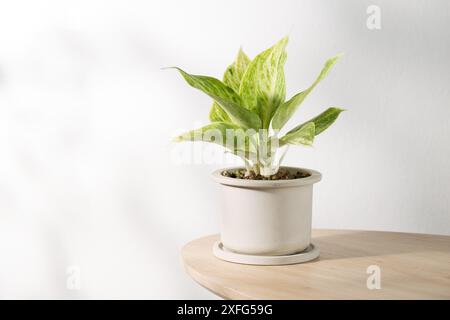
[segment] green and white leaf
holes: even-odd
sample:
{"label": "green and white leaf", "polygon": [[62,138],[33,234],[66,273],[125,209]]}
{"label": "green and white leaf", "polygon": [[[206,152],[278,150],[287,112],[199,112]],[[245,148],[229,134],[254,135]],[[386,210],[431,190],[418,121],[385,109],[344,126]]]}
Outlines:
{"label": "green and white leaf", "polygon": [[218,103],[214,101],[209,114],[209,118],[211,122],[231,122],[231,120],[229,116],[228,115]]}
{"label": "green and white leaf", "polygon": [[245,130],[238,126],[227,122],[214,122],[201,128],[189,131],[178,136],[173,139],[174,142],[191,141],[200,141],[218,144],[228,149],[231,153],[245,157],[249,156],[256,153],[255,148],[251,145],[250,138]]}
{"label": "green and white leaf", "polygon": [[240,48],[236,58],[234,62],[229,66],[227,68],[223,76],[223,82],[228,86],[234,90],[235,92],[239,92],[241,81],[251,61],[249,57],[243,52],[242,48]]}
{"label": "green and white leaf", "polygon": [[242,130],[239,126],[230,123],[222,122],[215,122],[205,126],[201,128],[192,130],[182,134],[174,138],[174,142],[191,141],[199,141],[216,143],[220,145],[225,146],[226,144],[227,130]]}
{"label": "green and white leaf", "polygon": [[315,135],[320,134],[333,124],[338,117],[341,112],[346,110],[334,107],[331,107],[326,110],[317,116],[309,120],[304,123],[297,126],[288,132],[287,135],[288,135],[302,129],[302,128],[310,123],[315,123]]}
{"label": "green and white leaf", "polygon": [[241,100],[235,91],[216,78],[199,75],[192,75],[179,68],[176,68],[180,73],[189,85],[204,92],[218,103],[228,115],[232,122],[244,128],[252,128],[257,129],[261,127],[261,121],[257,115],[241,106]]}
{"label": "green and white leaf", "polygon": [[[251,61],[247,55],[243,51],[241,47],[234,62],[229,66],[227,68],[223,76],[223,80],[224,84],[231,88],[236,92],[239,92],[239,89],[242,77]],[[227,114],[217,102],[214,102],[211,108],[209,117],[212,122],[221,121],[231,121]]]}
{"label": "green and white leaf", "polygon": [[272,120],[272,127],[274,130],[278,130],[282,128],[285,124],[291,117],[309,94],[316,86],[319,82],[325,78],[329,71],[333,66],[339,59],[342,55],[336,55],[326,61],[319,75],[311,86],[307,89],[295,95],[289,100],[283,103],[276,111]]}
{"label": "green and white leaf", "polygon": [[243,101],[244,105],[247,109],[256,111],[261,119],[263,128],[268,128],[271,119],[277,107],[284,102],[285,96],[285,85],[284,66],[287,56],[285,49],[289,39],[286,36],[272,47],[257,55],[253,61],[251,62],[243,76],[239,91],[239,94]]}
{"label": "green and white leaf", "polygon": [[304,125],[296,130],[291,131],[280,139],[280,147],[287,144],[300,145],[298,144],[304,145],[311,146],[313,143],[315,135],[315,125],[313,122],[309,122]]}

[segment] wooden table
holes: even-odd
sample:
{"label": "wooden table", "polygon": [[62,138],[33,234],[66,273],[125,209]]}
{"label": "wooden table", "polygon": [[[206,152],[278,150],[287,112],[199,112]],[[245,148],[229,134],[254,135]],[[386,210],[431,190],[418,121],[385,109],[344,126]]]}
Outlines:
{"label": "wooden table", "polygon": [[[444,236],[371,231],[329,230],[313,230],[313,242],[319,246],[321,253],[319,259],[303,264],[280,266],[252,266],[225,262],[213,256],[212,251],[213,244],[219,237],[215,235],[204,237],[188,243],[182,250],[182,260],[186,271],[198,283],[221,297],[229,299],[450,299],[450,236]],[[368,271],[375,272],[378,265],[380,272],[380,289],[368,289],[367,280],[376,278],[377,274],[367,274],[369,266],[376,266]],[[375,282],[369,281],[372,288]]]}

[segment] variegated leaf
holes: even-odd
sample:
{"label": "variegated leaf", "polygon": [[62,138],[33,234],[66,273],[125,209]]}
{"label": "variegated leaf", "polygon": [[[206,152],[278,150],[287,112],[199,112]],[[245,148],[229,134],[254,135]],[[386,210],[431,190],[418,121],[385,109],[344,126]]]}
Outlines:
{"label": "variegated leaf", "polygon": [[309,122],[304,125],[296,130],[291,131],[280,139],[280,146],[287,144],[292,144],[296,145],[300,144],[304,145],[311,146],[314,140],[315,134],[315,125],[313,122]]}
{"label": "variegated leaf", "polygon": [[[227,68],[223,76],[223,81],[227,86],[231,88],[236,92],[238,92],[243,74],[244,74],[250,62],[250,60],[247,55],[243,51],[241,47],[234,62],[229,66]],[[211,108],[209,117],[212,122],[219,121],[230,121],[229,117],[227,114],[217,102],[214,102]]]}
{"label": "variegated leaf", "polygon": [[258,116],[258,115],[248,110],[241,106],[241,100],[235,91],[216,78],[199,75],[192,75],[179,68],[176,68],[180,73],[189,85],[204,92],[218,103],[228,115],[233,123],[245,128],[252,128],[257,129],[261,127],[261,121]]}
{"label": "variegated leaf", "polygon": [[238,126],[230,123],[222,122],[214,122],[201,128],[192,130],[182,134],[174,138],[174,142],[189,141],[197,141],[212,142],[224,146],[226,145],[226,140],[227,134],[226,130],[238,130],[242,129]]}
{"label": "variegated leaf", "polygon": [[282,128],[295,112],[300,105],[309,94],[321,80],[325,78],[329,71],[341,56],[342,55],[337,55],[327,60],[319,75],[312,85],[307,89],[295,95],[289,100],[280,105],[276,111],[272,120],[272,128],[276,130]]}
{"label": "variegated leaf", "polygon": [[234,62],[229,66],[227,68],[223,76],[223,82],[228,86],[234,90],[235,92],[239,92],[241,81],[243,76],[249,65],[251,61],[249,57],[243,52],[242,48],[240,48],[236,58]]}
{"label": "variegated leaf", "polygon": [[228,149],[232,153],[244,157],[248,157],[256,152],[252,147],[249,138],[250,138],[245,130],[238,126],[227,122],[214,122],[201,128],[184,133],[174,138],[174,142],[191,141],[200,141],[214,143],[218,144]]}
{"label": "variegated leaf", "polygon": [[240,87],[239,93],[245,106],[249,109],[257,112],[262,122],[263,128],[268,128],[271,119],[277,107],[284,102],[285,96],[285,87],[284,66],[287,56],[285,50],[288,40],[287,36],[273,46],[255,57],[248,67],[243,77]]}
{"label": "variegated leaf", "polygon": [[218,103],[214,101],[212,106],[211,107],[209,115],[209,118],[211,122],[231,122],[231,120],[227,113],[226,113]]}
{"label": "variegated leaf", "polygon": [[310,123],[315,123],[315,136],[321,133],[333,124],[338,117],[341,112],[346,110],[334,107],[331,107],[326,110],[317,116],[309,120],[304,123],[297,126],[288,132],[287,135],[288,135],[302,129],[302,128]]}

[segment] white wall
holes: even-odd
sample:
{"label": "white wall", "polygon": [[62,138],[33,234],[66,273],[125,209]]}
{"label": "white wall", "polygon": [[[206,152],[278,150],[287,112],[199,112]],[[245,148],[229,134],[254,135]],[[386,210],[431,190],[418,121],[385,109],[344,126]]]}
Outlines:
{"label": "white wall", "polygon": [[[188,240],[219,231],[216,188],[208,173],[221,165],[177,165],[173,161],[170,137],[175,133],[207,121],[210,100],[188,86],[172,71],[162,71],[160,67],[178,65],[192,72],[219,76],[241,45],[252,57],[286,34],[290,35],[286,73],[289,96],[308,85],[316,75],[325,59],[339,52],[345,52],[345,56],[303,105],[289,124],[295,124],[333,105],[349,109],[330,130],[319,137],[313,149],[292,148],[285,163],[318,169],[325,175],[315,192],[314,226],[321,228],[348,228],[450,234],[450,128],[449,81],[450,31],[448,24],[450,5],[449,1],[360,1],[280,1],[197,1],[2,1],[0,7],[0,298],[210,298],[214,297],[185,276],[179,262],[179,250]],[[366,26],[366,9],[371,3],[381,7],[382,30],[369,30]],[[66,269],[70,266],[80,267],[82,290],[67,290]]]}

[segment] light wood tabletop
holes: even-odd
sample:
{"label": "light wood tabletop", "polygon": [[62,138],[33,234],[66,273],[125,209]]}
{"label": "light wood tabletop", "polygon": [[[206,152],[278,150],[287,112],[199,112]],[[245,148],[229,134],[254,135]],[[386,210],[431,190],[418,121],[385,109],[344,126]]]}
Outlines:
{"label": "light wood tabletop", "polygon": [[[193,241],[185,245],[182,250],[182,261],[187,272],[196,282],[221,297],[228,299],[450,299],[450,236],[445,236],[388,232],[337,230],[313,230],[313,242],[320,247],[320,258],[303,264],[280,266],[257,266],[232,263],[220,260],[212,255],[212,245],[219,239],[218,235],[207,236]],[[381,289],[374,288],[378,274],[379,276]]]}

